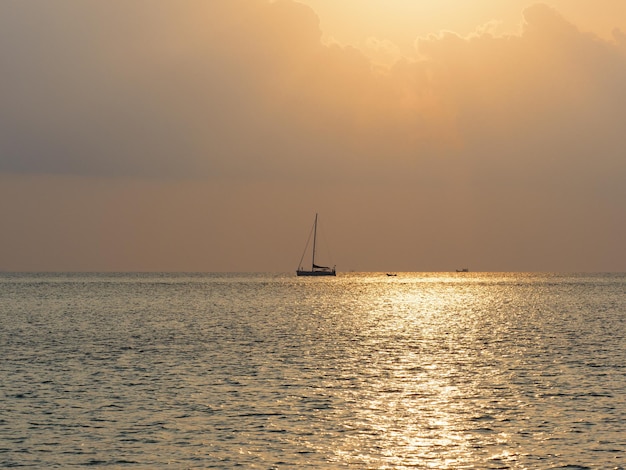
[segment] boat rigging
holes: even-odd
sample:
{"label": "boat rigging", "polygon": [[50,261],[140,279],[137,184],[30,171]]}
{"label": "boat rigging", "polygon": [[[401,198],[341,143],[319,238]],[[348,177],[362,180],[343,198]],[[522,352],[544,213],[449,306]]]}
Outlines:
{"label": "boat rigging", "polygon": [[304,269],[302,265],[304,257],[305,257],[311,235],[309,235],[306,246],[300,261],[299,266],[296,272],[297,276],[336,276],[336,270],[334,265],[332,268],[325,266],[320,266],[315,263],[317,230],[318,214],[316,213],[312,231],[313,233],[313,244],[311,266],[311,270]]}

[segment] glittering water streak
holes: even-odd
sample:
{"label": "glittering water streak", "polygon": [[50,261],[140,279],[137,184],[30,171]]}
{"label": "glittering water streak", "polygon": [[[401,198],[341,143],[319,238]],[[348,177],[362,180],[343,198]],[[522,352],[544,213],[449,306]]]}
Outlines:
{"label": "glittering water streak", "polygon": [[623,275],[461,274],[344,275],[334,279],[305,279],[284,275],[77,275],[0,275],[1,361],[0,466],[60,467],[83,466],[206,468],[550,468],[621,468],[626,466],[625,329],[626,302]]}

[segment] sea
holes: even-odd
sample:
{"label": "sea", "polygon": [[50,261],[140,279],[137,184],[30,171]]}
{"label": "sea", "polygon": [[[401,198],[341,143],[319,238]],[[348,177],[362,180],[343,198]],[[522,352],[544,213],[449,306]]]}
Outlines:
{"label": "sea", "polygon": [[292,274],[168,274],[0,273],[0,468],[286,469],[626,469],[626,274],[469,273],[345,273],[333,278],[299,278]]}

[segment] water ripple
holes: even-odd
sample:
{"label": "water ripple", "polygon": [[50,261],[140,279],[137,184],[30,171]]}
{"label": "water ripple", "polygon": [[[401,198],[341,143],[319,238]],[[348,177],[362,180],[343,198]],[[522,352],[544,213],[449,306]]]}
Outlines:
{"label": "water ripple", "polygon": [[16,275],[0,274],[0,345],[0,392],[4,410],[0,415],[0,467],[266,468],[501,468],[619,469],[626,466],[626,406],[625,275],[441,274],[347,275],[331,280],[300,279],[281,275]]}

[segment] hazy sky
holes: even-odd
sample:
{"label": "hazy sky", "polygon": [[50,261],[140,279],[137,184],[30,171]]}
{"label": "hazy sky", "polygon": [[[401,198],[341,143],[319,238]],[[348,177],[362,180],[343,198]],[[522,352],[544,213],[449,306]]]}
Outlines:
{"label": "hazy sky", "polygon": [[278,0],[106,0],[0,0],[0,271],[294,271],[316,212],[320,213],[323,234],[339,271],[446,271],[465,266],[476,271],[625,271],[626,267],[626,6],[624,0],[483,1],[347,0]]}

